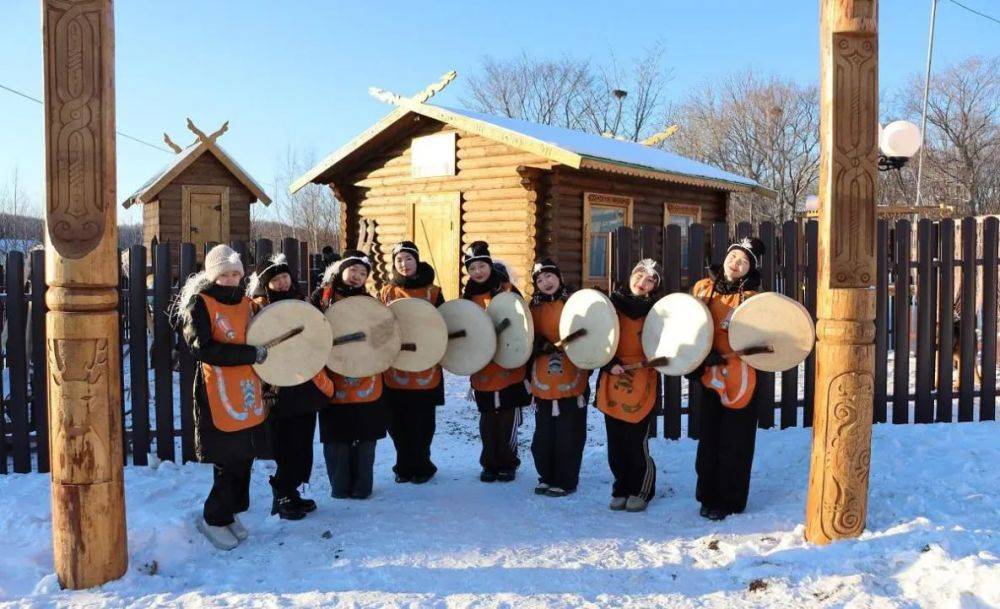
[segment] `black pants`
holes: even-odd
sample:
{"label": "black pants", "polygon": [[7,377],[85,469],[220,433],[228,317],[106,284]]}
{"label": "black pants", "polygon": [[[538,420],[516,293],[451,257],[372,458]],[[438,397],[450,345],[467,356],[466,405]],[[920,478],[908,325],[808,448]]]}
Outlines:
{"label": "black pants", "polygon": [[536,423],[531,449],[540,482],[569,491],[575,490],[577,486],[587,432],[587,408],[579,406],[578,397],[558,400],[558,416],[553,416],[553,401],[545,400],[537,400]]}
{"label": "black pants", "polygon": [[480,463],[483,468],[495,472],[516,470],[520,464],[517,452],[517,430],[521,422],[521,408],[503,408],[481,410],[479,426],[482,444]]}
{"label": "black pants", "polygon": [[614,478],[612,497],[640,496],[648,502],[655,494],[656,468],[649,451],[648,437],[655,412],[655,408],[643,420],[636,423],[630,423],[605,415],[607,439],[608,462]]}
{"label": "black pants", "polygon": [[332,489],[332,493],[335,498],[366,498],[371,495],[373,486],[373,470],[376,444],[375,440],[348,442],[334,442],[324,443],[324,454],[328,475]]}
{"label": "black pants", "polygon": [[204,504],[203,517],[208,524],[214,526],[226,526],[234,522],[234,515],[246,511],[249,507],[249,492],[253,458],[223,463],[213,464],[213,486]]}
{"label": "black pants", "polygon": [[432,442],[436,426],[436,406],[408,404],[404,402],[391,402],[390,407],[390,421],[388,430],[396,450],[396,463],[393,469],[394,473],[405,478],[433,476],[438,471],[430,457]]}
{"label": "black pants", "polygon": [[274,459],[278,468],[271,482],[276,492],[281,496],[287,495],[309,481],[313,463],[313,443],[316,425],[316,413],[310,413],[274,418],[272,422],[272,438]]}
{"label": "black pants", "polygon": [[756,395],[746,408],[737,410],[722,407],[718,394],[713,391],[705,391],[702,405],[699,438],[696,459],[697,482],[696,499],[709,509],[720,509],[736,513],[743,512],[748,498],[757,424]]}

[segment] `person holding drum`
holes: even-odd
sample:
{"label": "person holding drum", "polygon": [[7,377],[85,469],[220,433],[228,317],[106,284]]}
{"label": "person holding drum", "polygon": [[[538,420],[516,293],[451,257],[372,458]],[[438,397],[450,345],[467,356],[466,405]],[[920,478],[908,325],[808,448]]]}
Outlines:
{"label": "person holding drum", "polygon": [[213,486],[203,505],[203,517],[197,523],[198,528],[218,549],[231,550],[249,535],[237,515],[249,509],[249,491],[254,451],[251,436],[253,429],[265,421],[267,415],[261,383],[251,366],[267,359],[267,348],[247,345],[245,339],[248,325],[253,314],[253,305],[241,286],[244,270],[239,254],[225,245],[216,245],[205,257],[204,270],[191,276],[186,282],[176,305],[179,318],[183,325],[183,335],[192,356],[198,363],[194,386],[194,414],[196,455],[199,461],[213,464]]}
{"label": "person holding drum", "polygon": [[[313,463],[313,443],[316,425],[316,414],[334,395],[333,381],[321,370],[314,378],[299,385],[277,388],[277,401],[270,414],[272,433],[273,454],[277,469],[269,481],[273,492],[272,515],[276,514],[282,519],[298,520],[316,509],[316,502],[302,497],[298,489],[309,481]],[[268,259],[260,259],[257,270],[248,281],[247,293],[259,308],[285,300],[304,300],[284,255],[278,254]]]}
{"label": "person holding drum", "polygon": [[696,460],[697,483],[696,498],[701,504],[701,515],[712,520],[721,520],[733,513],[741,513],[745,508],[748,496],[757,424],[757,416],[754,397],[756,392],[756,372],[744,360],[733,355],[729,340],[729,322],[735,309],[760,288],[759,266],[766,248],[759,239],[745,239],[729,246],[724,263],[709,267],[710,277],[697,282],[691,293],[705,302],[711,313],[714,325],[713,348],[700,368],[686,376],[691,380],[699,378],[705,389],[701,412],[700,432]]}
{"label": "person holding drum", "polygon": [[601,369],[596,390],[596,407],[605,414],[608,459],[614,478],[610,509],[616,511],[643,512],[654,495],[656,475],[655,464],[649,453],[648,438],[655,415],[655,406],[659,384],[659,373],[653,367],[632,367],[645,361],[641,338],[644,321],[656,300],[654,296],[661,283],[661,272],[658,264],[653,259],[643,259],[633,268],[627,286],[621,286],[609,296],[619,318],[620,336],[615,357]]}
{"label": "person holding drum", "polygon": [[563,283],[559,266],[550,258],[544,258],[534,264],[532,272],[534,291],[529,307],[534,322],[535,342],[532,360],[529,365],[531,390],[536,406],[536,426],[531,449],[540,480],[534,492],[556,498],[576,492],[587,431],[587,405],[589,401],[589,371],[577,368],[564,353],[553,346],[559,341],[559,325],[564,305],[571,292]]}
{"label": "person holding drum", "polygon": [[[372,492],[376,442],[386,436],[386,419],[382,397],[383,383],[381,374],[360,378],[346,377],[330,371],[335,390],[329,406],[319,412],[320,438],[324,446],[324,456],[334,498],[368,499]],[[310,301],[324,312],[332,303],[353,296],[369,296],[365,285],[372,268],[371,260],[363,251],[347,248],[340,260],[329,266],[324,273],[323,284],[314,291]]]}
{"label": "person holding drum", "polygon": [[[393,469],[396,483],[424,484],[438,471],[429,455],[436,425],[436,407],[445,403],[444,385],[441,366],[436,365],[427,370],[416,372],[408,372],[392,368],[383,373],[385,388],[384,398],[389,410],[389,433],[395,446],[397,455]],[[401,241],[392,248],[393,268],[390,282],[380,290],[379,300],[387,306],[394,301],[406,298],[423,298],[435,306],[443,305],[444,299],[441,288],[434,284],[435,272],[429,264],[420,260],[418,247],[413,241]]]}
{"label": "person holding drum", "polygon": [[[491,361],[486,367],[471,375],[470,380],[475,401],[480,414],[480,430],[482,445],[480,461],[482,468],[480,480],[484,482],[509,482],[515,479],[520,462],[517,452],[517,430],[521,421],[521,408],[530,404],[531,398],[525,385],[526,367],[522,366],[515,369],[506,369]],[[512,284],[505,266],[494,262],[485,241],[475,241],[465,249],[463,262],[469,277],[462,296],[486,309],[493,297],[503,292],[521,293]]]}

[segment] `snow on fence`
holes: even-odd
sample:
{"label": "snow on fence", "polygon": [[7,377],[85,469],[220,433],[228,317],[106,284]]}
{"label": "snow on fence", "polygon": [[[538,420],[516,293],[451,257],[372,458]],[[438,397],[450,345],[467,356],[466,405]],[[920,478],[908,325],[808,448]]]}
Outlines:
{"label": "snow on fence", "polygon": [[[990,420],[996,416],[998,221],[996,217],[979,222],[974,218],[939,223],[879,220],[877,230],[876,377],[874,421],[893,423]],[[121,390],[126,461],[143,466],[152,452],[159,460],[193,459],[192,387],[195,365],[167,314],[168,304],[197,266],[194,245],[181,244],[179,268],[171,268],[170,244],[157,244],[150,253],[140,245],[123,252],[119,291],[122,367]],[[49,471],[47,451],[36,448],[47,445],[45,352],[44,251],[33,251],[27,263],[21,252],[8,253],[2,280],[3,374],[0,378],[0,438],[0,472]],[[683,237],[679,226],[620,228],[611,234],[610,284],[622,283],[639,257],[655,257],[664,263],[666,292],[686,290],[705,274],[705,262],[722,260],[731,238],[724,222],[708,227],[694,224]],[[763,287],[800,300],[815,317],[818,231],[816,221],[736,226],[736,236],[758,235],[768,246],[762,267]],[[809,426],[812,421],[814,360],[812,355],[801,367],[778,374],[760,374],[759,424],[763,427],[779,427]],[[662,434],[668,438],[697,437],[702,394],[700,384],[668,376],[661,397]],[[309,254],[305,243],[285,238],[280,247],[310,289],[321,271],[318,256]],[[251,249],[241,242],[231,244],[249,262],[273,252],[270,240],[258,240]],[[953,323],[956,293],[963,315]],[[6,286],[18,286],[13,299]],[[953,373],[953,360],[958,362],[957,378]],[[174,441],[180,438],[179,456]]]}

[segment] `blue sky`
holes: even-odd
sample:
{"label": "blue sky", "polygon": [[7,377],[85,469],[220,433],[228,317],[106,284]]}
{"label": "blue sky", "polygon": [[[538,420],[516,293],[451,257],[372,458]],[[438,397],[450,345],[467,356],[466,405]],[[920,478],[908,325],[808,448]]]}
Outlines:
{"label": "blue sky", "polygon": [[[275,176],[288,147],[324,156],[370,125],[389,109],[366,94],[372,84],[409,95],[454,67],[460,77],[438,100],[456,106],[463,93],[463,76],[475,72],[483,56],[508,57],[524,52],[539,57],[566,55],[604,60],[612,53],[626,61],[660,40],[666,47],[666,64],[673,70],[670,98],[679,98],[698,83],[749,67],[810,83],[818,78],[818,0],[681,0],[593,2],[527,1],[326,2],[243,0],[117,0],[116,5],[117,101],[119,130],[158,144],[164,129],[183,145],[192,139],[183,124],[189,115],[207,132],[230,119],[230,131],[219,141],[272,193]],[[29,196],[40,204],[44,190],[42,106],[0,90],[0,187],[7,182],[16,166]],[[881,0],[880,5],[881,58],[880,79],[883,90],[892,91],[924,64],[930,0]],[[39,1],[0,0],[0,83],[41,98],[42,81]],[[938,66],[976,54],[1000,54],[1000,26],[940,0],[934,64]],[[171,159],[169,154],[118,138],[119,201]],[[962,0],[983,12],[1000,16],[1000,0]],[[120,212],[121,221],[141,221],[134,210]]]}

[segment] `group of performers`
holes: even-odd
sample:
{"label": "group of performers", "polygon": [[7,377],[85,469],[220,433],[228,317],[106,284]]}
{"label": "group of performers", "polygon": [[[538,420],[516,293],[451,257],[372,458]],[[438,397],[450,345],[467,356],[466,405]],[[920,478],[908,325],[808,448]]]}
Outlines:
{"label": "group of performers", "polygon": [[[246,344],[247,327],[254,314],[263,307],[287,299],[305,300],[292,270],[281,256],[261,261],[247,282],[239,254],[220,244],[206,254],[204,269],[186,282],[179,301],[184,339],[198,364],[194,392],[197,457],[213,466],[213,484],[197,526],[216,547],[232,550],[249,534],[237,516],[248,509],[255,425],[270,424],[276,472],[269,480],[273,491],[272,514],[295,521],[316,509],[315,501],[301,496],[300,489],[310,479],[317,419],[333,498],[367,499],[372,493],[376,443],[388,433],[396,449],[395,482],[425,484],[438,471],[430,456],[438,406],[445,403],[443,372],[439,365],[421,372],[389,371],[363,378],[346,377],[326,369],[298,386],[274,388],[264,385],[252,367],[269,358],[268,348]],[[536,333],[531,360],[512,370],[491,362],[469,378],[479,415],[481,482],[513,482],[520,464],[517,437],[523,408],[534,403],[536,424],[530,451],[539,477],[534,493],[557,498],[576,492],[587,433],[587,410],[590,399],[590,370],[578,369],[558,347],[560,314],[573,289],[564,283],[557,261],[544,257],[532,269],[533,294],[528,305]],[[742,359],[729,357],[728,320],[737,306],[759,289],[763,243],[753,238],[730,245],[725,261],[694,286],[691,292],[709,307],[714,325],[713,348],[703,363],[688,378],[705,386],[696,463],[697,494],[702,516],[717,521],[744,510],[747,502],[756,428],[755,373]],[[604,414],[609,465],[613,476],[610,510],[642,512],[655,495],[656,469],[648,447],[661,376],[655,368],[634,366],[644,358],[640,337],[644,321],[661,292],[663,272],[656,262],[646,258],[633,268],[628,282],[610,295],[621,329],[615,357],[598,371],[594,404]],[[387,305],[398,299],[421,298],[438,307],[445,302],[433,268],[423,260],[415,243],[405,240],[393,246],[391,280],[374,296],[366,289],[373,262],[365,252],[349,249],[326,269],[320,286],[307,299],[321,311],[350,296],[370,296]],[[468,279],[461,296],[485,308],[501,292],[518,292],[503,264],[492,259],[487,242],[477,241],[462,251]]]}

